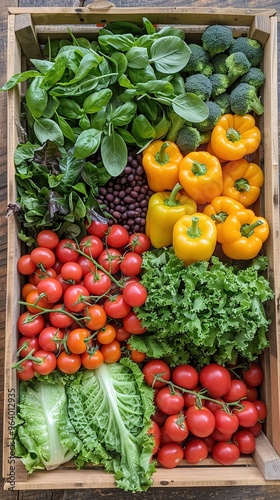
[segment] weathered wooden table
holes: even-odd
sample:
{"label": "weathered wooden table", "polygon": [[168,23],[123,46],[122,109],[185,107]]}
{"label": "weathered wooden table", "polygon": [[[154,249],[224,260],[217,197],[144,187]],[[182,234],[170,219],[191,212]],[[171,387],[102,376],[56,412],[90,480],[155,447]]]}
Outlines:
{"label": "weathered wooden table", "polygon": [[[87,500],[91,498],[95,500],[103,499],[126,500],[133,498],[140,498],[144,500],[168,500],[171,496],[175,500],[210,500],[215,499],[224,500],[228,498],[232,500],[280,500],[280,486],[256,487],[252,486],[248,487],[234,485],[230,487],[177,489],[165,488],[152,488],[146,493],[137,494],[127,493],[120,490],[83,490],[23,491],[14,492],[0,491],[0,498],[7,500],[77,500],[82,499]],[[6,196],[6,160],[7,156],[6,145],[6,97],[4,92],[0,97],[0,202],[0,313],[1,330],[0,335],[0,388],[1,392],[0,405],[0,438],[2,444],[2,418],[4,342],[6,275],[7,247],[7,233],[5,216],[7,203]],[[280,10],[280,0],[266,0],[265,4],[257,0],[128,0],[112,0],[116,7],[135,7],[156,6],[160,8],[167,5],[174,6],[184,6],[189,4],[192,8],[198,7],[208,9],[215,7],[225,8],[225,7],[249,9],[264,8]],[[4,84],[6,76],[7,15],[7,7],[76,7],[87,6],[92,0],[1,0],[0,19],[0,27],[1,31],[0,40],[0,85]],[[278,30],[278,51],[280,48],[280,30]]]}

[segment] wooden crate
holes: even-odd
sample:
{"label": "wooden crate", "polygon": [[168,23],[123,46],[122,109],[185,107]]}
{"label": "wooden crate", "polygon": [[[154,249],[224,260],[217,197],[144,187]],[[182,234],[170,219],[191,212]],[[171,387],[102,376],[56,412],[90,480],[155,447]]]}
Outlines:
{"label": "wooden crate", "polygon": [[[269,335],[270,347],[262,356],[262,364],[265,374],[262,396],[268,407],[266,431],[257,438],[257,447],[253,457],[242,457],[235,466],[222,467],[210,459],[195,467],[183,463],[174,470],[158,468],[153,478],[155,487],[230,486],[280,484],[280,345],[280,310],[279,193],[277,99],[277,19],[275,11],[263,9],[256,10],[176,7],[153,8],[117,8],[105,0],[95,2],[84,8],[10,8],[8,19],[8,55],[6,79],[28,68],[28,59],[41,57],[41,45],[45,43],[48,37],[57,38],[66,37],[68,26],[76,36],[96,37],[98,26],[113,20],[128,20],[140,24],[144,16],[157,25],[175,25],[185,30],[187,42],[196,41],[207,25],[218,23],[231,26],[235,37],[245,33],[263,43],[265,52],[263,64],[266,78],[262,97],[265,111],[258,121],[263,137],[260,153],[265,175],[265,183],[262,196],[262,212],[268,220],[271,230],[270,237],[266,244],[266,253],[270,262],[268,276],[275,293],[275,300],[270,303],[267,313],[271,320]],[[22,463],[14,457],[12,442],[12,431],[15,419],[18,388],[16,374],[11,367],[16,358],[17,338],[17,318],[19,314],[19,299],[20,281],[17,271],[17,262],[22,249],[17,238],[17,222],[12,215],[8,220],[8,265],[5,373],[5,391],[3,461],[4,488],[20,490],[92,488],[111,488],[115,486],[114,477],[98,466],[78,471],[70,463],[54,471],[40,471],[28,476]],[[16,88],[8,93],[8,203],[16,201],[13,155],[19,140],[20,106],[20,89]]]}

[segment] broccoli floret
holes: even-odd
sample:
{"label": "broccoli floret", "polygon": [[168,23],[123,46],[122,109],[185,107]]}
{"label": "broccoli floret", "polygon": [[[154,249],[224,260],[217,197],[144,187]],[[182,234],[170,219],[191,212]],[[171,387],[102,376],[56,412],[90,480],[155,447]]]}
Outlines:
{"label": "broccoli floret", "polygon": [[207,118],[201,122],[197,123],[196,127],[201,133],[211,131],[217,123],[222,114],[222,111],[219,105],[213,101],[206,101],[205,103],[209,109],[209,113]]}
{"label": "broccoli floret", "polygon": [[264,110],[260,99],[257,94],[255,87],[250,85],[246,83],[239,83],[232,91],[230,95],[230,100],[231,108],[232,112],[239,115],[243,115],[249,113],[253,111],[258,115],[262,115]]}
{"label": "broccoli floret", "polygon": [[215,24],[216,25],[211,25],[207,27],[203,33],[201,38],[203,46],[208,52],[211,58],[217,54],[224,52],[232,46],[234,40],[231,29],[228,27],[223,25]]}
{"label": "broccoli floret", "polygon": [[165,139],[169,141],[175,142],[179,131],[184,125],[191,125],[190,123],[186,121],[183,117],[179,116],[175,111],[171,109],[169,112],[168,116],[170,123],[171,124]]}
{"label": "broccoli floret", "polygon": [[241,77],[240,82],[248,83],[248,84],[253,86],[258,90],[261,88],[265,81],[265,75],[263,71],[260,68],[256,67],[251,67],[249,71]]}
{"label": "broccoli floret", "polygon": [[246,56],[252,66],[259,66],[263,58],[263,49],[261,44],[256,40],[246,37],[242,36],[235,39],[233,45],[229,48],[229,53],[239,52],[243,52]]}
{"label": "broccoli floret", "polygon": [[226,64],[228,69],[229,85],[232,85],[238,78],[242,76],[249,71],[251,65],[245,54],[242,52],[236,52],[229,55],[226,60]]}
{"label": "broccoli floret", "polygon": [[224,93],[219,95],[214,98],[214,102],[220,106],[221,110],[223,115],[231,112],[230,99],[230,94],[226,92]]}
{"label": "broccoli floret", "polygon": [[177,135],[176,142],[177,145],[183,155],[186,155],[192,151],[195,151],[201,144],[208,143],[210,139],[210,133],[200,133],[195,127],[189,126],[185,126],[180,129]]}
{"label": "broccoli floret", "polygon": [[191,54],[189,60],[185,69],[188,74],[201,73],[207,76],[211,75],[213,73],[213,69],[212,64],[209,63],[209,55],[207,51],[200,45],[191,42],[188,46],[191,50]]}
{"label": "broccoli floret", "polygon": [[229,83],[229,77],[226,75],[220,73],[216,73],[212,75],[209,78],[212,84],[212,98],[213,98],[223,93],[228,89]]}
{"label": "broccoli floret", "polygon": [[215,55],[210,61],[213,67],[213,73],[226,74],[227,74],[228,70],[227,66],[226,66],[225,62],[229,54],[226,52],[222,53],[220,53]]}
{"label": "broccoli floret", "polygon": [[200,97],[203,101],[209,100],[210,97],[212,92],[212,86],[211,82],[209,78],[202,74],[198,73],[198,74],[191,75],[186,78],[185,85],[186,92],[194,93],[195,94]]}

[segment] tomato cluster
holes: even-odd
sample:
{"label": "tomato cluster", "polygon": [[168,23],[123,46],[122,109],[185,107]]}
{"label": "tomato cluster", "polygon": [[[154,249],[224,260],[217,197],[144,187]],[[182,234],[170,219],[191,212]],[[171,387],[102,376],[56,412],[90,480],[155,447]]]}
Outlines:
{"label": "tomato cluster", "polygon": [[180,464],[184,458],[189,464],[196,464],[210,456],[221,465],[232,465],[238,460],[241,454],[251,454],[255,449],[255,437],[259,435],[262,429],[262,424],[267,416],[267,407],[259,398],[259,386],[263,379],[263,372],[260,366],[255,362],[246,367],[227,368],[214,363],[205,366],[199,371],[191,365],[185,364],[177,366],[172,370],[164,360],[152,360],[146,361],[142,369],[146,383],[155,388],[155,404],[156,410],[153,416],[153,422],[150,431],[154,438],[155,444],[153,453],[159,464],[166,468],[173,468]]}
{"label": "tomato cluster", "polygon": [[37,245],[31,252],[20,257],[18,261],[18,271],[28,279],[21,291],[23,301],[20,302],[25,308],[18,319],[18,328],[20,335],[18,346],[19,361],[15,365],[20,380],[27,380],[33,377],[36,372],[46,376],[57,367],[62,373],[73,374],[83,366],[88,369],[98,368],[103,362],[112,363],[118,361],[125,348],[134,361],[142,361],[146,357],[141,353],[131,350],[127,341],[132,334],[140,334],[145,332],[132,307],[141,306],[147,298],[147,292],[139,279],[142,263],[142,253],[150,248],[150,240],[144,233],[136,233],[131,236],[123,226],[114,223],[111,227],[104,223],[93,221],[87,228],[87,233],[79,243],[71,239],[59,239],[58,234],[51,230],[41,230],[37,236]]}

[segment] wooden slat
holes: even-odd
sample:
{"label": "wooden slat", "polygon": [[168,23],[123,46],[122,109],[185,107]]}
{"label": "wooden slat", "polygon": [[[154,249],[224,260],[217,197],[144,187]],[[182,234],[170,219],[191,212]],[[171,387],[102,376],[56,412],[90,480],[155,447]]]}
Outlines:
{"label": "wooden slat", "polygon": [[37,36],[35,32],[31,16],[30,14],[22,14],[15,16],[15,32],[18,40],[20,44],[24,55],[29,59],[42,58],[42,53],[39,45]]}

